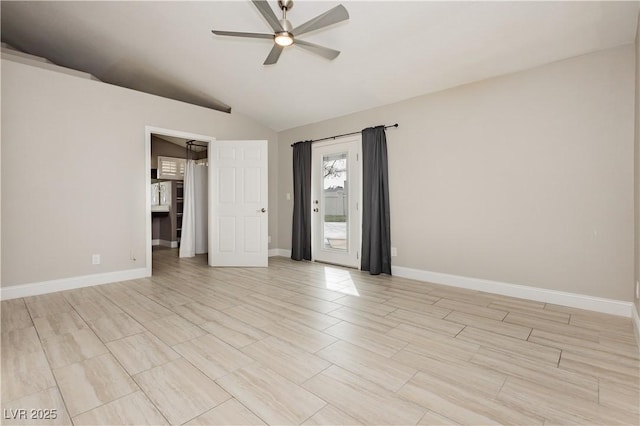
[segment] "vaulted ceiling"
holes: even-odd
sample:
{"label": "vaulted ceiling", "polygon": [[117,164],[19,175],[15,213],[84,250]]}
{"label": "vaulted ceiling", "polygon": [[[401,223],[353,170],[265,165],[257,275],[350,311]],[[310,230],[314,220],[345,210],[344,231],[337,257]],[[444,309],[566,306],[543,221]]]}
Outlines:
{"label": "vaulted ceiling", "polygon": [[[91,73],[103,81],[208,107],[244,114],[278,131],[395,102],[435,91],[524,69],[578,55],[634,42],[639,2],[462,2],[342,1],[351,16],[348,21],[304,35],[305,40],[340,50],[339,57],[331,62],[296,46],[286,48],[277,64],[266,66],[262,63],[272,47],[272,40],[230,38],[212,35],[211,29],[266,33],[271,31],[266,21],[250,1],[170,2],[55,2],[2,1],[1,6],[1,40],[28,53],[44,57],[59,65]],[[294,27],[339,4],[335,1],[296,1],[288,16]],[[278,17],[280,12],[275,1],[270,3]]]}

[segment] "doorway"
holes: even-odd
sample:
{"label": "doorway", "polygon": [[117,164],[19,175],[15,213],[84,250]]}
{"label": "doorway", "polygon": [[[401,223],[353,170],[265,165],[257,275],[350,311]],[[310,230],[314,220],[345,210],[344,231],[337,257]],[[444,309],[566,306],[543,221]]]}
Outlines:
{"label": "doorway", "polygon": [[213,137],[154,127],[146,125],[145,134],[146,242],[146,276],[152,276],[152,229],[151,212],[152,198],[150,189],[151,185],[151,140],[153,134],[187,140],[194,140],[207,144],[208,182],[207,186],[208,198],[207,206],[208,250],[206,262],[211,266],[239,266],[264,267],[268,265],[268,147],[267,140],[251,141],[242,140],[218,141]]}
{"label": "doorway", "polygon": [[362,191],[361,134],[312,145],[312,259],[316,261],[356,268],[360,268],[361,228],[361,197]]}
{"label": "doorway", "polygon": [[[145,155],[146,221],[146,267],[148,276],[152,276],[153,266],[153,250],[161,249],[177,259],[179,255],[178,251],[183,238],[184,200],[184,176],[187,157],[187,141],[198,141],[199,147],[192,147],[191,158],[199,162],[207,162],[207,146],[216,139],[212,137],[173,130],[146,126],[145,131]],[[205,206],[201,206],[204,216],[199,218],[200,224],[208,225],[207,201]],[[206,244],[208,231],[204,230]],[[204,176],[204,181],[208,183],[208,177]]]}

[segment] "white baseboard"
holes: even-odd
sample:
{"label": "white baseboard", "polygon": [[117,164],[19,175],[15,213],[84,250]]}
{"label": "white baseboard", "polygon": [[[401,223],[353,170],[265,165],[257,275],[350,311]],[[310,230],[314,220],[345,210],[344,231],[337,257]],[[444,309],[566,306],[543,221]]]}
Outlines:
{"label": "white baseboard", "polygon": [[421,270],[397,266],[392,266],[392,274],[401,277],[438,284],[480,291],[536,301],[561,305],[627,317],[632,317],[633,303],[617,300],[541,288],[460,276]]}
{"label": "white baseboard", "polygon": [[159,245],[172,248],[177,248],[178,246],[178,241],[161,240],[157,240],[159,241]]}
{"label": "white baseboard", "polygon": [[632,319],[633,321],[636,338],[636,342],[640,350],[640,317],[636,308],[635,305],[632,305]]}
{"label": "white baseboard", "polygon": [[135,269],[89,275],[39,282],[3,287],[0,290],[0,300],[6,300],[32,296],[73,289],[123,281],[141,278],[150,276],[150,271],[146,268],[137,268]]}
{"label": "white baseboard", "polygon": [[291,258],[291,250],[283,249],[269,249],[268,256],[271,257],[276,256],[287,257]]}
{"label": "white baseboard", "polygon": [[162,246],[172,248],[177,248],[179,245],[179,241],[173,241],[158,239],[153,239],[151,242],[153,247],[154,246]]}

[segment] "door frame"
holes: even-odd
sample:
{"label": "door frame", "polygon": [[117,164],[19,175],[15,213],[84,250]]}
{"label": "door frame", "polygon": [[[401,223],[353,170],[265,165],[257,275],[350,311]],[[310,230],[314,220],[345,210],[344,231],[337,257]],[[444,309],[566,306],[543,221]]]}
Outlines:
{"label": "door frame", "polygon": [[[145,218],[146,240],[145,249],[146,276],[152,276],[152,231],[151,208],[151,197],[149,188],[151,184],[151,135],[154,134],[181,138],[183,139],[190,140],[194,139],[209,144],[216,140],[215,137],[182,131],[151,126],[145,126]],[[211,225],[209,222],[209,232],[211,232]]]}
{"label": "door frame", "polygon": [[[319,190],[315,187],[316,183],[316,168],[317,158],[315,158],[315,150],[336,145],[341,145],[349,143],[355,143],[357,147],[356,153],[357,157],[357,168],[356,172],[359,176],[358,183],[358,193],[356,202],[357,210],[355,216],[358,220],[356,232],[357,237],[356,246],[356,265],[341,265],[344,266],[360,269],[361,265],[359,261],[361,257],[362,233],[362,195],[363,190],[362,155],[362,138],[361,134],[357,134],[338,138],[328,141],[317,142],[312,145],[312,169],[311,200],[312,204],[311,208],[312,212],[311,229],[311,241],[312,261],[340,264],[336,262],[330,262],[326,260],[318,260],[316,256],[317,248],[321,243],[316,241],[319,234],[316,223],[318,221],[312,216],[314,215],[313,208],[315,208],[313,201],[320,195],[315,192]],[[349,211],[349,217],[353,216],[351,211]]]}

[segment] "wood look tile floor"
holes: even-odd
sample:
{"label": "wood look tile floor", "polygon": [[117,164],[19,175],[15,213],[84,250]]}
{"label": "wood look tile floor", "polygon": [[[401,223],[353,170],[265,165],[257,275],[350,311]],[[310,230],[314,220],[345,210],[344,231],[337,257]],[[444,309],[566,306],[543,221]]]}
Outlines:
{"label": "wood look tile floor", "polygon": [[[366,273],[328,265],[271,258],[268,268],[208,268],[205,256],[179,260],[176,249],[153,251],[154,277],[1,302],[2,424],[187,424],[194,425],[305,424],[313,425],[366,424],[424,425],[435,424],[634,424],[640,424],[640,357],[631,319],[386,276],[371,276]],[[29,419],[41,410],[56,410],[56,420]],[[11,419],[25,409],[27,419]]]}

